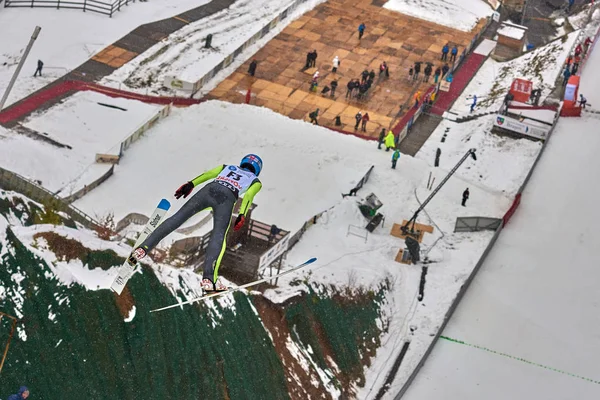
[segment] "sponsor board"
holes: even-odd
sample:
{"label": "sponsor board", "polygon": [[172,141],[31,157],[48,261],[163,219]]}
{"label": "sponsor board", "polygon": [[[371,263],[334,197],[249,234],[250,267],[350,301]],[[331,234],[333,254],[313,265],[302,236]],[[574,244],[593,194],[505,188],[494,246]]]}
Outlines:
{"label": "sponsor board", "polygon": [[494,126],[521,134],[527,136],[539,139],[545,140],[550,129],[550,127],[533,126],[515,119],[502,115],[497,115],[494,122]]}
{"label": "sponsor board", "polygon": [[263,268],[268,266],[287,250],[288,248],[290,237],[291,235],[288,233],[278,242],[270,249],[261,256],[259,260],[259,269]]}

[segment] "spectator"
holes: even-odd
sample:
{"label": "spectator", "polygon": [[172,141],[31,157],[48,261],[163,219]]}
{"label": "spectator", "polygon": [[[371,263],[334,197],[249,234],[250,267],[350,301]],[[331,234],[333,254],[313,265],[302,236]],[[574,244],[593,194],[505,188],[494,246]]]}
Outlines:
{"label": "spectator", "polygon": [[580,106],[581,108],[585,108],[586,107],[587,99],[581,94],[580,93],[580,98],[579,103],[580,101]]}
{"label": "spectator", "polygon": [[17,393],[17,394],[10,395],[7,399],[8,400],[23,400],[28,398],[30,393],[27,387],[22,385]]}
{"label": "spectator", "polygon": [[358,28],[358,37],[360,41],[362,37],[366,28],[365,24],[363,23],[361,23]]}
{"label": "spectator", "polygon": [[451,51],[451,55],[450,62],[454,62],[456,59],[456,55],[457,57],[458,50],[456,45],[454,45]]}
{"label": "spectator", "polygon": [[399,149],[396,148],[392,156],[392,169],[395,169],[396,167],[397,162],[400,157],[400,153]]}
{"label": "spectator", "polygon": [[438,67],[437,67],[434,73],[434,84],[437,84],[440,76],[442,72],[440,68]]}
{"label": "spectator", "polygon": [[40,60],[38,60],[37,63],[37,68],[34,73],[34,77],[36,77],[39,72],[39,74],[40,78],[42,75],[42,70],[44,63]]}
{"label": "spectator", "polygon": [[475,95],[473,95],[473,100],[470,108],[470,112],[473,112],[474,110],[477,105],[477,96]]}
{"label": "spectator", "polygon": [[570,12],[572,7],[574,4],[574,0],[568,0],[567,12],[569,13]]}
{"label": "spectator", "polygon": [[414,96],[414,102],[415,100],[414,108],[418,108],[420,99],[421,99],[421,92],[419,91],[417,91]]}
{"label": "spectator", "polygon": [[340,61],[337,55],[336,55],[333,60],[332,63],[333,66],[332,71],[334,73],[336,73],[340,65]]}
{"label": "spectator", "polygon": [[369,72],[368,78],[369,76],[369,80],[372,80],[370,81],[374,80],[375,76],[375,73],[373,69]]}
{"label": "spectator", "polygon": [[566,86],[569,79],[571,75],[571,73],[568,67],[564,69],[563,76],[563,86]]}
{"label": "spectator", "polygon": [[317,109],[309,114],[310,122],[311,123],[318,125],[318,120],[317,120],[319,112],[319,108],[317,108]]}
{"label": "spectator", "polygon": [[316,61],[318,54],[316,48],[311,54],[311,60],[310,67],[316,67]]}
{"label": "spectator", "polygon": [[447,56],[449,51],[449,47],[448,44],[445,44],[442,49],[441,58],[442,61],[446,61],[447,60]]}
{"label": "spectator", "polygon": [[408,75],[408,80],[411,81],[412,81],[413,77],[413,67],[410,67]]}
{"label": "spectator", "polygon": [[248,72],[250,76],[254,76],[255,74],[256,69],[257,65],[257,61],[255,59],[250,63],[249,67]]}
{"label": "spectator", "polygon": [[369,75],[369,71],[366,69],[362,72],[361,77],[361,83],[362,83],[366,82]]}
{"label": "spectator", "polygon": [[338,85],[338,81],[335,79],[331,82],[330,87],[331,85],[331,97],[333,97],[335,96],[335,92]]}
{"label": "spectator", "polygon": [[448,73],[449,69],[450,69],[448,64],[446,62],[442,68],[442,78]]}
{"label": "spectator", "polygon": [[573,56],[571,55],[569,55],[566,60],[566,66],[569,67],[573,61]]}
{"label": "spectator", "polygon": [[576,57],[581,55],[582,51],[582,47],[580,43],[578,44],[577,45],[575,49],[575,55]]}
{"label": "spectator", "polygon": [[367,122],[368,122],[370,118],[368,112],[366,112],[362,117],[362,121],[361,130],[364,132],[366,132],[366,128]]}
{"label": "spectator", "polygon": [[469,196],[469,190],[468,188],[463,192],[462,197],[462,203],[461,203],[463,207],[466,207],[466,201],[468,200]]}
{"label": "spectator", "polygon": [[355,119],[356,123],[354,129],[355,130],[357,130],[360,124],[362,119],[362,115],[360,111],[355,115]]}
{"label": "spectator", "polygon": [[581,61],[581,57],[576,55],[574,58],[573,63],[572,69],[571,71],[571,75],[575,75],[578,70],[579,65]]}
{"label": "spectator", "polygon": [[592,41],[590,37],[587,37],[584,43],[583,50],[583,55],[585,56],[587,54],[589,47],[592,43]]}
{"label": "spectator", "polygon": [[313,75],[313,80],[318,80],[319,76],[319,72],[317,69]]}
{"label": "spectator", "polygon": [[311,68],[310,67],[312,63],[312,52],[308,52],[306,56],[306,63],[304,68],[305,70],[309,68]]}
{"label": "spectator", "polygon": [[389,74],[387,71],[387,65],[385,61],[380,64],[379,73],[379,80],[384,72],[389,78]]}
{"label": "spectator", "polygon": [[424,69],[424,77],[423,82],[428,82],[432,72],[432,65],[428,63]]}
{"label": "spectator", "polygon": [[414,73],[413,80],[418,80],[418,78],[421,68],[421,62],[415,62],[414,67]]}
{"label": "spectator", "polygon": [[351,97],[352,93],[352,92],[354,89],[354,80],[350,80],[347,84],[347,92],[345,97],[347,98]]}
{"label": "spectator", "polygon": [[381,145],[384,143],[384,139],[386,135],[385,130],[385,128],[382,128],[380,134],[379,133],[378,144],[378,149],[381,149]]}
{"label": "spectator", "polygon": [[395,138],[394,133],[390,130],[386,136],[385,139],[386,152],[395,147]]}

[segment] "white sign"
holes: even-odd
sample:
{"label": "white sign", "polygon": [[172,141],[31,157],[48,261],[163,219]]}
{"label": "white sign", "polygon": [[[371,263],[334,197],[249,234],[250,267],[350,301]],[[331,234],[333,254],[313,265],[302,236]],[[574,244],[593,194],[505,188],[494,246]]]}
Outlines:
{"label": "white sign", "polygon": [[163,85],[169,88],[177,90],[188,91],[193,91],[194,89],[194,83],[181,80],[173,76],[165,76],[163,81]]}
{"label": "white sign", "polygon": [[442,91],[448,92],[450,90],[451,82],[447,81],[448,80],[443,79],[440,83],[439,89]]}
{"label": "white sign", "polygon": [[533,126],[515,119],[502,115],[497,115],[493,125],[504,129],[519,133],[523,135],[536,138],[545,140],[550,129],[550,127]]}
{"label": "white sign", "polygon": [[[493,13],[492,17],[495,22],[499,22],[501,14],[497,11]],[[498,9],[497,8],[498,3],[496,2],[495,1],[496,5],[494,8],[494,9]],[[491,5],[494,6],[494,4]]]}
{"label": "white sign", "polygon": [[289,233],[278,242],[270,249],[261,256],[259,260],[259,269],[260,269],[269,265],[288,249],[289,240],[291,235]]}
{"label": "white sign", "polygon": [[573,84],[567,84],[566,87],[565,91],[564,100],[571,101],[576,101],[576,98],[577,86]]}

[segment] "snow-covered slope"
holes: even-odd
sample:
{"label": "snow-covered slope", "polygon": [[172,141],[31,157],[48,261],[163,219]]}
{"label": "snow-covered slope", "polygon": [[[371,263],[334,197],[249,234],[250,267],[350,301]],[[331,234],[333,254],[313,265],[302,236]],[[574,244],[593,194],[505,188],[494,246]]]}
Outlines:
{"label": "snow-covered slope", "polygon": [[[594,398],[600,396],[600,382],[597,365],[600,354],[598,315],[600,299],[596,285],[600,278],[599,270],[600,258],[596,250],[600,237],[596,226],[600,193],[594,183],[600,165],[597,155],[600,144],[597,127],[599,119],[591,115],[561,119],[537,168],[523,195],[520,207],[502,233],[499,239],[444,332],[444,336],[465,342],[478,348],[444,340],[440,341],[404,398],[424,400],[441,398],[468,400],[474,399],[541,398],[550,400]],[[600,90],[600,82],[594,73],[600,66],[597,48],[585,69],[582,81],[590,97]]]}

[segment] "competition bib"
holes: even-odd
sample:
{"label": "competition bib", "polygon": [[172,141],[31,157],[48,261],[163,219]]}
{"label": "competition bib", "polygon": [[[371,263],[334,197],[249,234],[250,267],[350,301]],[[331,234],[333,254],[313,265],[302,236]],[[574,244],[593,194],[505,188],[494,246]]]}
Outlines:
{"label": "competition bib", "polygon": [[214,181],[230,189],[238,196],[244,193],[257,178],[253,173],[232,165],[227,165],[219,174]]}

